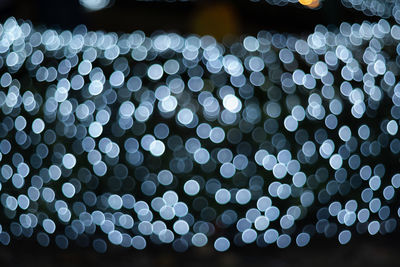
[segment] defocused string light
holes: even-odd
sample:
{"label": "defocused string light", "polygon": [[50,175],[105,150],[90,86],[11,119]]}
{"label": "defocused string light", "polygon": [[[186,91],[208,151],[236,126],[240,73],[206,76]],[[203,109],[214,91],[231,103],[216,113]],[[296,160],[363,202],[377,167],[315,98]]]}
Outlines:
{"label": "defocused string light", "polygon": [[255,36],[247,36],[229,46],[217,43],[212,36],[182,36],[172,33],[147,36],[141,31],[120,35],[113,33],[91,32],[81,25],[73,31],[36,30],[30,23],[9,18],[0,28],[0,64],[2,69],[0,99],[0,202],[4,210],[0,234],[0,243],[7,245],[15,238],[34,238],[42,247],[54,244],[65,250],[72,242],[105,253],[109,244],[144,249],[150,242],[170,244],[177,251],[185,251],[191,246],[201,247],[209,244],[219,251],[225,251],[231,247],[254,243],[261,247],[274,243],[281,249],[293,244],[301,247],[307,245],[316,234],[335,239],[341,244],[348,244],[353,234],[387,234],[396,230],[400,214],[396,200],[400,177],[393,165],[400,151],[398,124],[400,117],[400,88],[396,79],[400,72],[397,58],[400,28],[383,19],[376,23],[342,24],[335,33],[320,25],[305,38],[261,31]]}
{"label": "defocused string light", "polygon": [[90,11],[97,11],[105,8],[109,5],[110,1],[108,0],[79,0],[80,4],[84,7]]}

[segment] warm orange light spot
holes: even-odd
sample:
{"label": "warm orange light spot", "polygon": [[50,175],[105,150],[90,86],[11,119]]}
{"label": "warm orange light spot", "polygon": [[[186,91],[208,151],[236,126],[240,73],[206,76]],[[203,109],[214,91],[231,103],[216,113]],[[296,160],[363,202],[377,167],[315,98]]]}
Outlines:
{"label": "warm orange light spot", "polygon": [[314,1],[309,5],[307,6],[310,8],[314,8],[318,7],[320,3],[318,2],[320,1],[316,0]]}
{"label": "warm orange light spot", "polygon": [[320,3],[319,0],[299,0],[299,3],[310,8],[314,8],[318,7]]}
{"label": "warm orange light spot", "polygon": [[299,2],[300,4],[308,6],[308,5],[312,4],[313,0],[299,0]]}
{"label": "warm orange light spot", "polygon": [[215,1],[216,3],[204,1],[207,3],[200,4],[196,12],[193,17],[193,32],[200,35],[210,35],[221,41],[228,35],[239,35],[240,31],[239,27],[240,27],[238,16],[233,6],[225,2]]}

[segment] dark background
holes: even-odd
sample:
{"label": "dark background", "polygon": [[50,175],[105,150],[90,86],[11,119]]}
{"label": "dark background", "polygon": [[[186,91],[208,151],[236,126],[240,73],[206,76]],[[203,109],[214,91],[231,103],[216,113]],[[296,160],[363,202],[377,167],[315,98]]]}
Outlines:
{"label": "dark background", "polygon": [[93,12],[89,12],[79,4],[79,0],[0,0],[0,17],[2,22],[11,15],[18,18],[31,20],[35,25],[43,24],[47,26],[56,27],[63,29],[71,29],[77,25],[84,24],[91,30],[98,30],[122,32],[131,32],[138,29],[143,30],[147,35],[159,30],[179,32],[181,34],[195,33],[200,34],[210,34],[220,39],[227,34],[239,35],[244,34],[255,34],[261,30],[296,33],[297,34],[311,32],[317,24],[330,25],[338,25],[343,21],[360,23],[364,20],[377,21],[378,17],[367,17],[361,12],[346,8],[341,5],[339,0],[322,0],[322,5],[316,9],[303,8],[300,4],[290,4],[282,7],[270,5],[263,0],[259,2],[253,2],[249,0],[193,0],[186,2],[141,1],[131,0],[111,0],[108,8]]}
{"label": "dark background", "polygon": [[191,248],[183,253],[174,252],[170,246],[149,246],[143,251],[110,246],[105,254],[98,254],[91,248],[81,248],[70,246],[66,251],[51,246],[46,248],[41,247],[33,240],[12,240],[9,246],[0,247],[0,266],[11,266],[15,267],[30,266],[50,267],[85,266],[112,266],[125,267],[130,266],[137,267],[160,266],[171,267],[175,266],[202,267],[247,267],[258,266],[287,267],[291,266],[302,267],[340,267],[344,266],[354,267],[385,266],[383,267],[399,266],[399,238],[398,233],[384,236],[353,236],[352,240],[346,245],[339,245],[336,238],[328,239],[312,238],[310,244],[303,248],[299,248],[292,245],[285,249],[278,249],[275,245],[263,248],[258,248],[254,246],[247,246],[243,248],[231,247],[227,252],[221,253],[215,251],[210,244],[202,248]]}
{"label": "dark background", "polygon": [[[239,36],[245,34],[255,34],[261,30],[307,34],[311,32],[317,24],[330,25],[333,29],[343,21],[353,23],[365,20],[378,21],[378,17],[367,17],[361,13],[342,7],[337,0],[326,0],[319,9],[313,10],[293,5],[282,7],[268,5],[262,0],[257,4],[247,0],[218,1],[214,0],[199,0],[195,2],[174,3],[152,2],[137,2],[133,0],[113,0],[108,8],[94,12],[89,12],[81,6],[77,0],[0,0],[0,21],[4,22],[9,16],[32,21],[35,26],[54,27],[60,29],[71,29],[80,24],[85,24],[91,30],[98,30],[122,32],[130,32],[139,29],[148,34],[161,30],[169,32],[177,32],[184,35],[192,33],[212,35],[221,41],[226,35]],[[313,238],[306,248],[297,248],[293,246],[283,250],[278,249],[274,246],[263,248],[250,246],[243,248],[232,247],[227,253],[217,253],[210,245],[200,249],[192,248],[182,254],[174,252],[169,246],[149,247],[142,251],[112,247],[103,255],[98,254],[91,248],[72,247],[65,251],[52,247],[42,248],[33,240],[12,240],[9,246],[0,247],[0,266],[141,266],[282,266],[400,266],[398,234],[387,236],[355,236],[348,245],[339,246],[336,239],[323,239]]]}

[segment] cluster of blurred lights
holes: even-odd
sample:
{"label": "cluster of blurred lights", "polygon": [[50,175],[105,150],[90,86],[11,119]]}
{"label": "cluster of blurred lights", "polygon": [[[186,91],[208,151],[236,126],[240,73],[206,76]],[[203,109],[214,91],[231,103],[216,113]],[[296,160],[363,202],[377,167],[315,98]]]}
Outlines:
{"label": "cluster of blurred lights", "polygon": [[346,7],[355,9],[361,11],[365,14],[369,16],[378,16],[384,18],[394,17],[398,24],[400,21],[400,2],[396,0],[341,0],[342,4]]}
{"label": "cluster of blurred lights", "polygon": [[225,251],[233,244],[237,246],[254,243],[262,247],[275,243],[281,249],[293,244],[301,247],[307,245],[315,234],[334,237],[342,244],[348,243],[353,234],[386,234],[396,230],[400,211],[396,203],[400,174],[396,170],[400,146],[398,136],[400,113],[400,85],[396,79],[400,72],[400,27],[382,19],[378,23],[342,24],[336,33],[320,25],[305,39],[293,36],[262,31],[225,47],[210,36],[182,36],[172,33],[147,36],[141,31],[119,35],[114,33],[90,32],[82,25],[71,31],[35,30],[30,23],[9,18],[0,28],[0,65],[3,70],[0,79],[0,201],[3,211],[0,229],[0,243],[8,245],[12,238],[33,237],[44,247],[52,243],[65,250],[72,241],[81,246],[92,246],[97,252],[105,252],[109,244],[144,249],[149,242],[156,244],[171,243],[175,251],[185,251],[191,246],[201,247],[210,244],[218,251]]}

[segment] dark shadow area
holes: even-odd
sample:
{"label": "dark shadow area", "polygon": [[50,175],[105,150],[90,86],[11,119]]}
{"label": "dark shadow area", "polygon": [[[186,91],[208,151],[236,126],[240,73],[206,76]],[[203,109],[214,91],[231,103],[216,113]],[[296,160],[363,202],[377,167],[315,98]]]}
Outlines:
{"label": "dark shadow area", "polygon": [[151,246],[142,251],[132,249],[122,249],[118,247],[110,247],[105,254],[98,254],[91,248],[81,248],[72,246],[65,251],[51,246],[47,248],[40,247],[34,240],[13,241],[9,246],[0,248],[0,266],[39,266],[43,267],[52,266],[62,267],[67,266],[81,267],[86,266],[118,266],[122,267],[129,266],[141,267],[152,266],[183,266],[200,267],[204,266],[213,267],[222,266],[226,267],[255,266],[263,266],[286,267],[292,266],[303,267],[321,266],[328,267],[344,266],[348,267],[369,266],[398,266],[398,252],[400,248],[396,234],[389,236],[355,237],[347,246],[339,245],[336,239],[313,239],[309,245],[303,248],[291,247],[284,249],[277,249],[275,245],[263,248],[249,246],[242,248],[231,248],[228,252],[218,253],[209,245],[202,248],[192,248],[184,253],[176,253],[168,246],[159,247]]}
{"label": "dark shadow area", "polygon": [[168,31],[173,31],[183,34],[195,33],[217,35],[221,37],[226,34],[240,35],[245,34],[255,34],[261,30],[267,30],[279,32],[300,33],[311,32],[317,24],[338,26],[341,22],[346,21],[350,23],[361,22],[365,20],[378,21],[377,17],[367,17],[363,13],[343,7],[334,0],[325,0],[318,9],[311,9],[295,5],[277,6],[269,5],[263,1],[255,2],[244,0],[227,1],[223,0],[218,1],[208,0],[184,2],[179,2],[126,1],[116,0],[110,4],[110,7],[94,12],[90,12],[81,6],[78,1],[58,0],[60,1],[44,0],[33,1],[25,0],[6,1],[0,9],[0,16],[3,20],[10,16],[30,20],[36,25],[43,25],[55,27],[62,29],[70,29],[80,24],[85,24],[91,30],[98,30],[122,32],[130,32],[139,29],[148,34],[161,30]]}

